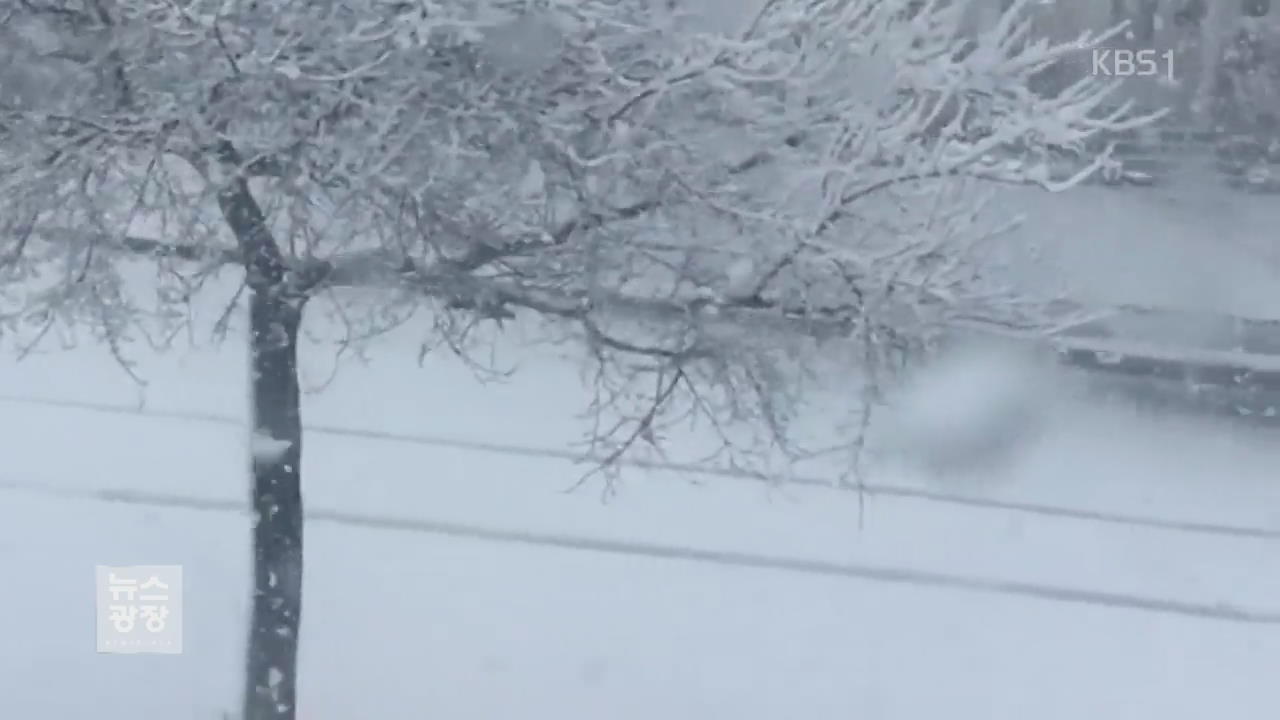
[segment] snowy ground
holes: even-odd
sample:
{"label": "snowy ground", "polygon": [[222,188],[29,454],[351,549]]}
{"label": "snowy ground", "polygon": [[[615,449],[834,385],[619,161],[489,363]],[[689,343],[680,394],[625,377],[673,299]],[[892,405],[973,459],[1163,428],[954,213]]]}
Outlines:
{"label": "snowy ground", "polygon": [[1251,195],[1226,187],[1217,173],[1202,170],[1203,176],[1193,174],[1193,166],[1151,188],[1078,187],[1065,195],[1050,195],[1032,188],[1002,191],[992,208],[1002,216],[1024,216],[1028,221],[1010,236],[1010,242],[1018,248],[1034,247],[1039,251],[1021,263],[1019,268],[1036,288],[1061,287],[1078,301],[1089,303],[1145,303],[1262,318],[1280,318],[1280,204],[1272,197]]}
{"label": "snowy ground", "polygon": [[[1006,465],[972,476],[939,478],[885,461],[870,480],[880,489],[861,504],[856,493],[804,484],[769,487],[756,481],[667,470],[628,470],[617,496],[603,503],[597,484],[566,493],[584,471],[565,451],[584,429],[578,368],[551,349],[503,352],[519,369],[513,381],[482,386],[458,362],[432,357],[419,369],[412,337],[395,334],[379,343],[367,364],[345,359],[332,383],[307,398],[304,467],[309,508],[301,715],[305,720],[523,718],[813,719],[1140,720],[1265,719],[1280,715],[1280,526],[1279,438],[1273,432],[1191,418],[1150,416],[1063,396],[1046,405],[1040,434]],[[0,363],[0,556],[9,581],[0,610],[0,678],[7,718],[154,718],[218,720],[236,708],[248,591],[245,456],[244,351],[233,342],[138,358],[149,387],[141,393],[99,348],[82,348]],[[1047,240],[1045,267],[1098,267],[1070,279],[1091,300],[1172,302],[1280,317],[1274,267],[1261,261],[1276,226],[1257,205],[1236,209],[1235,231],[1214,236],[1239,252],[1197,246],[1198,234],[1216,229],[1202,209],[1154,192],[1120,204],[1107,190],[1087,188],[1078,196],[1120,219],[1083,234],[1080,206],[1029,203]],[[186,653],[181,656],[113,656],[94,653],[93,564],[183,564],[186,570]],[[329,376],[331,356],[312,350],[307,357],[307,383],[318,388]],[[1155,229],[1133,217],[1173,218]]]}
{"label": "snowy ground", "polygon": [[[303,718],[492,718],[926,718],[939,716],[992,719],[1274,717],[1280,706],[1280,483],[1275,482],[1276,437],[1190,419],[1141,419],[1120,408],[1061,412],[1027,456],[979,485],[944,483],[905,473],[877,480],[906,490],[1068,509],[1076,517],[900,496],[873,496],[861,514],[856,494],[806,486],[770,488],[752,481],[635,471],[607,505],[594,488],[566,494],[583,469],[550,453],[576,438],[582,397],[573,368],[547,351],[529,353],[514,382],[481,388],[457,364],[441,359],[418,370],[411,347],[391,338],[366,365],[348,363],[324,392],[308,397],[305,465],[311,511],[302,669]],[[217,718],[235,708],[247,588],[247,518],[232,509],[244,496],[243,355],[234,345],[143,360],[141,371],[151,382],[139,413],[137,391],[99,350],[51,354],[0,369],[2,468],[0,560],[12,580],[0,626],[11,650],[0,654],[7,716],[50,718]],[[187,577],[186,653],[181,657],[96,655],[93,651],[92,565],[184,563]],[[134,502],[105,502],[90,495],[104,489],[134,491]],[[907,572],[894,583],[857,576],[887,569]],[[1086,517],[1099,511],[1136,517],[1137,523]],[[1236,611],[1257,622],[1205,617]]]}

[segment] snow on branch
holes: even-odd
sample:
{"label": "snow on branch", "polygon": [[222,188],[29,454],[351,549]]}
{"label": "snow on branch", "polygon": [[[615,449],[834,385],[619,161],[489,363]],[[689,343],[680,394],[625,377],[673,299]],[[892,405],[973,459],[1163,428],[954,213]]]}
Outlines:
{"label": "snow on branch", "polygon": [[[1061,320],[1045,310],[1052,298],[1029,298],[1005,287],[987,242],[1005,228],[990,226],[983,210],[984,187],[1013,182],[1062,192],[1079,183],[1103,161],[1085,154],[1097,136],[1151,121],[1114,104],[1115,82],[1084,75],[1048,91],[1036,80],[1107,39],[1106,33],[1057,44],[1033,36],[1028,0],[1018,0],[990,27],[974,27],[963,0],[747,0],[731,18],[708,17],[697,3],[644,0],[314,0],[304,3],[226,3],[221,0],[77,0],[16,5],[0,33],[0,252],[15,279],[51,263],[124,294],[110,260],[92,250],[92,238],[154,238],[115,243],[147,261],[212,263],[235,259],[258,290],[284,283],[304,295],[368,286],[428,304],[442,317],[507,318],[520,309],[567,320],[601,365],[643,375],[661,368],[658,396],[696,413],[744,414],[731,392],[716,399],[698,380],[753,395],[775,445],[786,422],[775,335],[841,336],[879,352],[919,344],[957,321],[1032,330]],[[84,228],[79,238],[50,230]]]}

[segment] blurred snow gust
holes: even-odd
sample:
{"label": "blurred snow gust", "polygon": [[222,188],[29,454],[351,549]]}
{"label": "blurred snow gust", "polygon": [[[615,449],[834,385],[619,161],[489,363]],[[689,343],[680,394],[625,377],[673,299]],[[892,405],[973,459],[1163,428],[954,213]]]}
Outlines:
{"label": "blurred snow gust", "polygon": [[889,398],[885,443],[890,454],[939,473],[968,472],[992,469],[1007,464],[1031,444],[1048,419],[1053,378],[1035,354],[1001,345],[967,343],[950,349],[914,373],[900,391]]}

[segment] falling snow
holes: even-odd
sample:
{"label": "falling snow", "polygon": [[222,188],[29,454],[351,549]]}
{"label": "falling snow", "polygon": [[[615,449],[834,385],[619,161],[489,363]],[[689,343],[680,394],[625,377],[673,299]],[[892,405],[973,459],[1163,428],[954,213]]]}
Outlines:
{"label": "falling snow", "polygon": [[[1220,48],[1255,2],[1016,1],[1028,23],[999,28],[1000,0],[652,0],[265,2],[0,0],[0,566],[16,584],[0,601],[5,718],[239,718],[242,696],[304,720],[499,718],[716,719],[1249,720],[1280,717],[1280,509],[1274,396],[1280,349],[1246,333],[1243,317],[1280,319],[1279,44]],[[188,654],[175,663],[93,656],[85,568],[115,562],[182,563]],[[1216,97],[1189,97],[1197,82],[1137,76],[1113,83],[1072,69],[1116,14],[1154,13],[1155,41],[1192,42],[1179,63]],[[1159,366],[1161,402],[1230,384],[1251,400],[1230,417],[1136,401],[1120,376],[1144,362]],[[1060,298],[1109,318],[1135,305],[1177,311],[1167,329],[1089,322],[1089,336],[1048,339]],[[1137,151],[1162,139],[1173,118],[1219,137],[1164,167]],[[1174,107],[1166,119],[1103,117],[1130,98],[1139,113]],[[305,437],[272,419],[305,411],[307,468],[296,467]],[[1095,361],[1086,372],[1060,358],[1089,345]],[[1275,11],[1245,25],[1278,37]],[[600,478],[582,456],[621,458]],[[1120,140],[1094,176],[1093,153]]]}
{"label": "falling snow", "polygon": [[277,439],[264,432],[259,431],[252,434],[250,451],[254,460],[259,463],[268,464],[279,462],[286,454],[293,445],[290,441]]}

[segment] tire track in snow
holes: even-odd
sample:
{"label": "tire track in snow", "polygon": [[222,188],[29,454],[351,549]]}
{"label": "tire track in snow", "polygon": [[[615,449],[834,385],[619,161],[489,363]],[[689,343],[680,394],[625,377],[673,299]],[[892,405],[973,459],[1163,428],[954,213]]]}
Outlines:
{"label": "tire track in snow", "polygon": [[[922,587],[990,595],[1010,596],[1036,600],[1169,615],[1240,624],[1280,626],[1280,610],[1246,608],[1224,603],[1206,603],[973,576],[918,570],[903,567],[842,563],[732,551],[712,550],[681,546],[505,529],[423,519],[378,516],[315,508],[304,513],[309,521],[370,529],[430,534],[474,541],[545,547],[574,551],[707,564],[756,571],[768,571]],[[0,481],[0,489],[70,499],[250,515],[248,505],[231,501],[122,490],[84,490],[25,485]]]}
{"label": "tire track in snow", "polygon": [[[875,483],[839,484],[813,476],[793,476],[777,482],[844,492],[863,492],[867,495],[906,499],[967,507],[1183,533],[1280,541],[1280,529],[1182,520],[1117,512],[983,498]],[[592,458],[566,450],[424,435],[415,435],[320,424],[304,423],[306,433],[448,448],[513,456],[563,460],[573,463],[591,462]],[[203,412],[154,410],[113,404],[9,395],[0,395],[0,402],[42,406],[148,418],[182,420],[243,427],[246,421],[232,417]],[[744,481],[765,482],[769,480],[745,472],[680,463],[637,460],[621,461],[621,466],[649,470],[659,470]]]}

